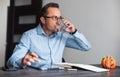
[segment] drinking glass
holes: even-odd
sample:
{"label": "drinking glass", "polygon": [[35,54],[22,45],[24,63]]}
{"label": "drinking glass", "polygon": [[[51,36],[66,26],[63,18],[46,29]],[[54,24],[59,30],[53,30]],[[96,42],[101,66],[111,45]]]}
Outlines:
{"label": "drinking glass", "polygon": [[64,24],[62,18],[59,22],[59,25],[57,25],[58,32],[66,32],[67,26]]}

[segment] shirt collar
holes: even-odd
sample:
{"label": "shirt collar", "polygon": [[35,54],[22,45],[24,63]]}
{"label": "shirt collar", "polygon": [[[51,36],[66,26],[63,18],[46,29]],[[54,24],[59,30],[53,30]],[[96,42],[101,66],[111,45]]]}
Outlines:
{"label": "shirt collar", "polygon": [[37,33],[41,35],[41,34],[45,34],[45,33],[42,28],[41,24],[40,23],[37,27]]}

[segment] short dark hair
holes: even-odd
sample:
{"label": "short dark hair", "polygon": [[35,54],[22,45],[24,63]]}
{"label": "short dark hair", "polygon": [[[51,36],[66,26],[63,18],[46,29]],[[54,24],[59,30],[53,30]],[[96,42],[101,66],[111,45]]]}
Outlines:
{"label": "short dark hair", "polygon": [[42,17],[43,15],[43,17],[47,15],[48,13],[47,14],[47,9],[50,7],[59,8],[59,5],[56,3],[51,2],[47,4],[41,9],[41,12],[40,17]]}

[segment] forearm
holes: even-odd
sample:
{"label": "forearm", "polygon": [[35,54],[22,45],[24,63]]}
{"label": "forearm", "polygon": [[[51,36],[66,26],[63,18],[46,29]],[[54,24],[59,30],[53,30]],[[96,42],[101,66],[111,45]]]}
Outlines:
{"label": "forearm", "polygon": [[83,51],[87,51],[91,49],[91,45],[82,33],[79,33],[77,30],[72,36],[72,37],[67,40],[67,47],[78,49]]}
{"label": "forearm", "polygon": [[91,45],[82,33],[79,33],[77,32],[73,35],[77,43],[77,46],[78,44],[80,48],[79,49],[83,48],[82,49],[82,50],[87,51],[91,49]]}
{"label": "forearm", "polygon": [[14,51],[12,55],[7,62],[7,66],[10,68],[20,68],[24,66],[20,65],[23,63],[21,63],[22,61],[22,60],[27,52],[27,50],[25,49],[20,48],[19,44],[17,47],[16,45],[16,49],[15,47]]}
{"label": "forearm", "polygon": [[10,68],[23,68],[25,67],[21,65],[22,59],[14,59],[16,58],[12,59],[12,56],[7,62],[7,67]]}

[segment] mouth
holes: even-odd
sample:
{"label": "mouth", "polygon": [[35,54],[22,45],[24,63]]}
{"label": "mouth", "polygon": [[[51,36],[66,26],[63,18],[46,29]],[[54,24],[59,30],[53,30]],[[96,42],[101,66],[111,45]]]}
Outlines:
{"label": "mouth", "polygon": [[54,29],[56,31],[58,31],[58,26],[56,25]]}
{"label": "mouth", "polygon": [[53,30],[53,32],[58,32],[59,31],[56,25]]}

